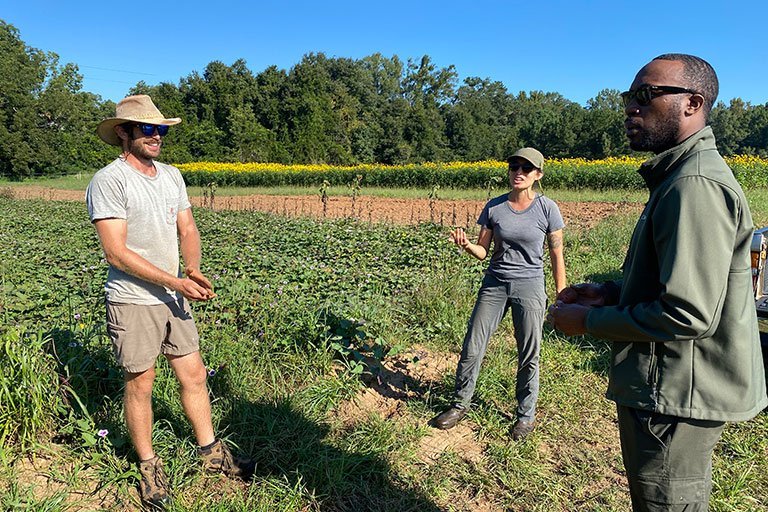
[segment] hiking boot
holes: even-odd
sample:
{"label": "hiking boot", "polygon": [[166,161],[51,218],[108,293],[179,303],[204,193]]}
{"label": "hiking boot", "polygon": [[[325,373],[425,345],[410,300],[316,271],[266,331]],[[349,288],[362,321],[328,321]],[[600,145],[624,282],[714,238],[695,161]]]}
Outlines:
{"label": "hiking boot", "polygon": [[526,421],[518,420],[512,429],[511,433],[513,440],[518,441],[525,439],[535,428],[535,420]]}
{"label": "hiking boot", "polygon": [[166,476],[162,466],[161,460],[157,455],[151,459],[139,462],[139,471],[141,475],[140,492],[142,502],[146,505],[149,510],[157,510],[162,511],[167,509],[172,503]]}
{"label": "hiking boot", "polygon": [[462,407],[452,406],[435,417],[431,422],[433,426],[439,429],[446,430],[454,427],[467,413],[467,409]]}
{"label": "hiking boot", "polygon": [[229,448],[221,440],[217,440],[206,447],[198,447],[197,451],[202,459],[204,469],[209,472],[214,473],[224,473],[227,477],[238,478],[245,480],[249,480],[253,475],[255,468],[255,462],[249,459],[233,456]]}

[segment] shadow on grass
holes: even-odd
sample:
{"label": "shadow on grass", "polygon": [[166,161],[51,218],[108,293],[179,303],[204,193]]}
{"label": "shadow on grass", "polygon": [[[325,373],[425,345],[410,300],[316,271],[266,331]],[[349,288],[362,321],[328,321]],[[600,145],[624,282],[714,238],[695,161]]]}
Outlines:
{"label": "shadow on grass", "polygon": [[392,477],[393,471],[390,465],[380,454],[364,450],[345,450],[334,446],[329,436],[329,428],[306,416],[287,397],[273,402],[253,402],[232,395],[228,372],[225,370],[217,375],[212,387],[214,395],[229,398],[229,410],[223,415],[220,426],[230,432],[228,438],[257,461],[256,478],[270,477],[285,478],[293,485],[299,484],[307,488],[318,500],[321,510],[354,512],[364,510],[407,512],[414,511],[439,512],[439,508],[421,493],[404,482]]}
{"label": "shadow on grass", "polygon": [[[382,453],[369,445],[344,449],[335,446],[328,427],[306,415],[288,398],[272,402],[255,402],[244,399],[233,389],[227,369],[223,368],[209,383],[212,394],[219,398],[213,406],[222,409],[217,430],[241,448],[244,453],[253,455],[257,462],[256,478],[272,477],[287,480],[294,486],[306,489],[309,497],[314,496],[320,509],[338,512],[368,510],[405,512],[412,511],[440,512],[440,508],[398,476]],[[57,359],[60,381],[73,391],[64,395],[75,421],[88,415],[99,429],[106,427],[118,458],[129,458],[134,456],[121,416],[123,385],[122,371],[116,364],[109,345],[69,329],[53,329],[47,333],[52,341],[50,349]],[[155,422],[164,421],[172,433],[180,439],[192,435],[185,416],[164,400],[154,400]],[[77,446],[82,443],[78,429],[59,437],[58,441]]]}

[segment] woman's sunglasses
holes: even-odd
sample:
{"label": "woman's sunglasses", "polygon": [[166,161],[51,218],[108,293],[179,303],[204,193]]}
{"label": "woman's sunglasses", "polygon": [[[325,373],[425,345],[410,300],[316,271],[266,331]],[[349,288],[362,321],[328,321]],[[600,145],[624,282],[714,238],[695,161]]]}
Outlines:
{"label": "woman's sunglasses", "polygon": [[156,130],[159,136],[166,136],[169,130],[169,125],[157,125],[142,123],[135,123],[135,126],[139,128],[143,135],[147,137],[150,137],[154,135]]}
{"label": "woman's sunglasses", "polygon": [[523,173],[527,174],[531,172],[537,168],[530,164],[509,164],[509,171],[512,172],[516,172],[520,170],[522,170]]}
{"label": "woman's sunglasses", "polygon": [[625,108],[635,99],[639,106],[648,106],[654,98],[668,94],[680,94],[684,93],[695,94],[700,94],[690,89],[673,86],[664,86],[644,84],[634,90],[627,91],[620,93]]}

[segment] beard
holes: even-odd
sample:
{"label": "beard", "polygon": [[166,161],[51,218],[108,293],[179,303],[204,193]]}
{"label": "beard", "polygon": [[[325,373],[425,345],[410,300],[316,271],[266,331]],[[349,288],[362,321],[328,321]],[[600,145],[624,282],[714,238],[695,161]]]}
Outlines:
{"label": "beard", "polygon": [[630,141],[630,148],[636,151],[649,151],[657,154],[677,145],[677,138],[679,131],[680,120],[676,118],[657,126],[655,130],[641,130],[637,139]]}
{"label": "beard", "polygon": [[129,145],[129,153],[141,159],[151,160],[159,156],[160,148],[162,145],[162,141],[156,150],[148,148],[145,144],[147,137],[138,137],[140,138],[131,139]]}
{"label": "beard", "polygon": [[681,120],[679,108],[676,112],[670,112],[666,119],[657,119],[656,122],[650,123],[646,126],[639,129],[637,136],[630,141],[630,148],[636,151],[648,151],[657,154],[677,145],[677,141],[680,131]]}

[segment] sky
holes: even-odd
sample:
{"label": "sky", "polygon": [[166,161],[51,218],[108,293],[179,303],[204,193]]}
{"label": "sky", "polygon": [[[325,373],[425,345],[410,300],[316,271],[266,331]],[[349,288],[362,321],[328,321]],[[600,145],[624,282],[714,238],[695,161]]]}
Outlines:
{"label": "sky", "polygon": [[640,67],[661,53],[692,53],[709,61],[719,75],[721,101],[738,97],[753,104],[768,104],[768,43],[765,38],[768,0],[728,1],[702,0],[694,3],[609,0],[468,1],[392,0],[388,2],[344,1],[177,1],[131,2],[82,0],[75,2],[28,0],[0,0],[0,19],[16,27],[27,46],[58,54],[61,63],[76,63],[83,77],[83,89],[117,102],[141,79],[150,86],[165,82],[175,83],[194,72],[202,73],[208,63],[217,60],[229,65],[242,57],[254,75],[272,65],[288,71],[307,54],[323,52],[326,56],[358,59],[374,53],[419,61],[426,54],[438,68],[454,65],[460,81],[468,77],[480,77],[502,82],[510,93],[536,91],[555,92],[583,105],[604,89],[626,90]]}

